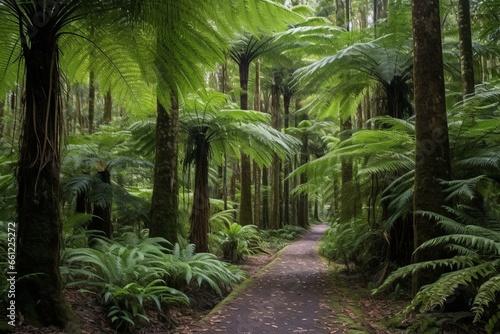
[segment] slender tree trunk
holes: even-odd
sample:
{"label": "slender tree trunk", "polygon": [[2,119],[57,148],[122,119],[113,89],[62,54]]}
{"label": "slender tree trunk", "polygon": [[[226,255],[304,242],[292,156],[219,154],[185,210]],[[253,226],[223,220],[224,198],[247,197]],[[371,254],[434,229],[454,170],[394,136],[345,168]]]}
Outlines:
{"label": "slender tree trunk", "polygon": [[[70,307],[65,301],[63,294],[59,267],[62,229],[59,210],[60,188],[61,111],[61,91],[58,58],[59,52],[54,29],[55,22],[49,18],[46,25],[39,28],[36,34],[21,37],[21,41],[25,63],[25,110],[19,155],[19,162],[17,174],[18,185],[17,212],[18,216],[17,253],[16,268],[8,271],[17,271],[16,304],[17,310],[23,314],[25,322],[36,325],[54,325],[63,328],[73,316]],[[43,12],[43,4],[37,3],[36,10]]]}
{"label": "slender tree trunk", "polygon": [[200,141],[196,144],[197,148],[197,152],[195,160],[195,182],[193,200],[193,205],[190,218],[190,228],[189,241],[195,245],[197,252],[209,252],[208,241],[210,210],[209,183],[209,144],[204,140],[204,136],[200,136]]}
{"label": "slender tree trunk", "polygon": [[[101,232],[106,238],[111,238],[112,234],[111,212],[112,202],[111,198],[108,203],[102,204],[103,205],[94,203],[92,215],[92,219],[88,227],[89,230],[93,230]],[[112,198],[111,185],[111,173],[106,169],[98,172],[97,175],[101,180],[105,184],[109,185],[108,192],[109,190],[109,197]],[[94,242],[93,240],[90,240],[90,245],[92,246]]]}
{"label": "slender tree trunk", "polygon": [[262,186],[264,190],[262,194],[262,221],[259,227],[264,228],[269,228],[271,227],[270,222],[270,209],[269,211],[270,206],[269,185],[269,170],[266,166],[262,170]]}
{"label": "slender tree trunk", "polygon": [[240,202],[239,217],[239,221],[241,225],[248,225],[253,224],[252,195],[251,187],[252,185],[252,178],[251,161],[249,157],[245,154],[241,152],[241,164],[240,177],[241,175],[240,184]]}
{"label": "slender tree trunk", "polygon": [[[347,222],[353,217],[355,208],[354,207],[355,198],[353,180],[353,164],[352,160],[348,158],[344,158],[341,162],[341,184],[340,217],[341,222]],[[352,128],[351,117],[349,117],[342,122],[341,129],[342,130],[341,141],[344,141],[351,137],[351,132]]]}
{"label": "slender tree trunk", "polygon": [[375,24],[378,20],[388,17],[387,16],[387,0],[373,0],[373,14]]}
{"label": "slender tree trunk", "polygon": [[[241,172],[240,195],[239,219],[240,225],[249,225],[253,224],[252,196],[252,192],[251,188],[252,184],[251,160],[247,155],[242,152],[241,155],[241,167],[240,174]],[[249,66],[249,62],[241,61],[239,65],[240,85],[241,90],[240,99],[240,108],[243,110],[248,110],[248,86]]]}
{"label": "slender tree trunk", "polygon": [[4,100],[0,100],[0,139],[3,138],[4,128],[4,110],[5,102]]}
{"label": "slender tree trunk", "polygon": [[[298,198],[297,221],[298,225],[305,228],[308,226],[309,210],[308,197],[308,193],[301,193]],[[304,131],[302,135],[302,145],[300,157],[300,164],[302,165],[308,162],[309,158],[309,153],[308,142],[309,140],[307,131]],[[300,185],[306,184],[308,180],[307,173],[302,173],[300,176]]]}
{"label": "slender tree trunk", "polygon": [[[253,221],[255,225],[260,226],[260,221],[261,199],[261,170],[257,163],[254,161],[253,165],[254,195],[254,217]],[[255,83],[254,106],[254,110],[260,111],[260,106],[261,102],[260,95],[261,94],[260,89],[260,63],[257,59],[255,69]]]}
{"label": "slender tree trunk", "polygon": [[79,86],[75,86],[75,108],[76,118],[79,127],[80,133],[83,133],[84,123],[84,119],[82,114],[81,99],[81,94]]}
{"label": "slender tree trunk", "polygon": [[94,131],[95,105],[95,88],[94,77],[94,73],[95,72],[91,71],[89,77],[88,99],[88,128],[89,134],[92,134]]}
{"label": "slender tree trunk", "polygon": [[345,9],[344,2],[341,0],[335,0],[336,16],[335,14],[336,20],[336,25],[340,27],[344,27],[345,25]]}
{"label": "slender tree trunk", "polygon": [[112,120],[112,97],[111,92],[112,91],[108,90],[104,98],[104,109],[103,120],[103,124],[109,124]]}
{"label": "slender tree trunk", "polygon": [[[283,224],[286,225],[291,225],[290,195],[290,181],[288,177],[291,172],[291,162],[288,158],[284,163],[284,170],[283,193],[284,210],[283,213]],[[289,128],[290,106],[292,96],[291,92],[283,94],[284,116],[284,127],[285,129]]]}
{"label": "slender tree trunk", "polygon": [[[444,196],[438,179],[449,179],[451,174],[447,118],[446,112],[441,33],[439,9],[439,0],[432,0],[424,1],[414,0],[412,4],[412,12],[414,55],[414,88],[416,119],[415,123],[416,141],[416,157],[414,195],[414,244],[415,248],[419,246],[424,242],[441,234],[435,222],[428,217],[417,214],[420,210],[443,213]],[[414,274],[413,287],[414,293],[422,286],[435,280],[436,273],[429,271],[425,272],[421,271]],[[415,253],[414,261],[418,262],[435,259],[439,254],[433,249]]]}
{"label": "slender tree trunk", "polygon": [[458,22],[459,38],[460,54],[462,89],[462,96],[465,97],[475,93],[475,89],[474,74],[473,55],[471,29],[470,4],[468,0],[458,0]]}
{"label": "slender tree trunk", "polygon": [[[260,227],[263,228],[271,228],[270,221],[270,203],[269,180],[269,168],[263,166],[262,173],[262,189],[263,187],[262,196],[262,221]],[[264,112],[266,113],[270,113],[270,99],[271,101],[270,94],[267,90],[264,94],[263,104]]]}
{"label": "slender tree trunk", "polygon": [[178,162],[179,109],[177,96],[171,92],[171,104],[169,112],[158,100],[157,105],[156,144],[156,153],[154,169],[154,179],[151,209],[150,235],[156,237],[163,237],[173,244],[177,242],[177,234],[179,230],[178,213]]}
{"label": "slender tree trunk", "polygon": [[[281,160],[275,153],[273,160],[271,171],[271,194],[270,198],[271,202],[271,211],[270,224],[272,228],[278,228],[282,227],[281,214],[280,216],[281,206],[280,207],[281,199]],[[272,92],[271,97],[271,121],[272,125],[275,129],[279,129],[281,123],[279,114],[280,104],[280,88],[277,82],[276,78],[274,78],[271,88]]]}

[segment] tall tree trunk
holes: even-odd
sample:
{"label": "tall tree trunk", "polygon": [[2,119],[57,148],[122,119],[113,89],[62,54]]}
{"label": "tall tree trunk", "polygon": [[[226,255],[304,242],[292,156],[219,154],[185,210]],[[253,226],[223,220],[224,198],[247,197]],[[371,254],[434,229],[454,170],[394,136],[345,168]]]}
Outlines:
{"label": "tall tree trunk", "polygon": [[3,138],[4,122],[4,110],[5,102],[4,100],[0,100],[0,139]]}
{"label": "tall tree trunk", "polygon": [[249,157],[245,154],[241,152],[240,187],[240,202],[239,217],[239,221],[241,225],[248,225],[253,224],[252,195],[251,187],[252,185],[252,178],[251,161]]}
{"label": "tall tree trunk", "polygon": [[[414,55],[414,75],[413,73],[416,119],[415,123],[416,141],[416,156],[414,194],[414,243],[415,249],[429,239],[439,236],[441,232],[433,220],[415,213],[422,210],[443,213],[444,196],[438,179],[449,179],[451,174],[447,118],[446,110],[442,52],[441,31],[439,9],[439,0],[432,0],[424,1],[414,0],[412,4],[412,12]],[[421,271],[414,274],[413,287],[414,293],[422,286],[435,280],[436,273]],[[415,253],[414,261],[418,262],[435,259],[437,254],[434,249]]]}
{"label": "tall tree trunk", "polygon": [[[308,226],[309,211],[308,200],[308,193],[301,193],[298,198],[297,221],[298,225],[304,228]],[[309,153],[308,142],[309,140],[307,130],[302,133],[302,146],[300,156],[300,164],[302,165],[308,162],[309,158]],[[308,180],[307,173],[302,173],[300,176],[300,185],[306,184]]]}
{"label": "tall tree trunk", "polygon": [[75,106],[76,120],[78,123],[80,133],[83,133],[84,123],[84,118],[82,114],[81,100],[81,96],[80,87],[77,85],[75,85]]}
{"label": "tall tree trunk", "polygon": [[336,25],[340,27],[344,27],[345,25],[345,9],[344,2],[341,0],[335,0],[336,16],[335,14],[336,21]]}
{"label": "tall tree trunk", "polygon": [[375,24],[378,20],[382,19],[387,18],[387,0],[373,0],[373,16]]}
{"label": "tall tree trunk", "polygon": [[204,136],[200,136],[200,140],[197,144],[196,142],[197,150],[195,161],[195,180],[193,200],[193,205],[190,218],[190,228],[189,241],[195,245],[197,252],[208,252],[209,250],[208,244],[209,222],[210,215],[209,184],[209,144],[204,140]]}
{"label": "tall tree trunk", "polygon": [[[282,228],[282,222],[280,213],[281,209],[281,169],[281,159],[275,154],[273,158],[273,161],[271,169],[271,193],[270,197],[271,203],[271,211],[270,224],[272,228]],[[279,129],[281,124],[279,112],[280,106],[280,89],[275,73],[275,78],[273,78],[273,83],[271,87],[271,121],[272,125],[275,129]]]}
{"label": "tall tree trunk", "polygon": [[[111,211],[112,203],[111,199],[105,203],[94,203],[92,214],[92,219],[89,225],[87,229],[101,232],[106,238],[111,238],[112,234]],[[111,185],[111,176],[110,171],[106,169],[98,172],[97,175],[101,181],[109,186],[105,191],[109,191],[106,197],[112,198]],[[94,244],[94,240],[90,240],[89,244],[92,246]]]}
{"label": "tall tree trunk", "polygon": [[[17,257],[16,268],[9,271],[17,271],[16,307],[23,315],[26,322],[36,325],[54,325],[64,328],[73,315],[63,296],[60,272],[60,255],[62,228],[59,209],[60,189],[61,109],[61,91],[58,58],[59,52],[55,34],[54,21],[49,18],[47,24],[39,28],[37,33],[21,37],[25,65],[25,110],[19,155],[19,162],[17,175],[18,185],[17,212],[18,216]],[[39,13],[45,11],[41,2],[35,6]]]}
{"label": "tall tree trunk", "polygon": [[103,124],[109,124],[112,120],[112,97],[111,92],[112,91],[108,90],[104,98],[104,109],[103,120]]}
{"label": "tall tree trunk", "polygon": [[[252,174],[251,169],[251,161],[249,157],[242,152],[241,155],[241,167],[240,174],[241,172],[240,195],[239,219],[240,225],[249,225],[253,224],[252,196],[252,192],[251,188],[252,182],[251,178]],[[250,62],[244,61],[240,61],[239,66],[240,86],[241,90],[240,97],[240,108],[243,110],[248,110],[248,86],[249,66]]]}
{"label": "tall tree trunk", "polygon": [[[346,222],[350,220],[354,215],[355,207],[354,208],[355,199],[353,179],[353,164],[352,159],[348,158],[343,158],[341,161],[341,188],[340,211],[340,218],[341,222]],[[341,141],[344,141],[351,137],[352,125],[351,121],[351,117],[349,117],[341,123],[341,128],[342,133],[341,136]]]}
{"label": "tall tree trunk", "polygon": [[[254,161],[253,165],[254,195],[254,217],[253,221],[255,225],[260,226],[260,221],[261,199],[261,170],[257,163]],[[254,110],[259,111],[261,110],[260,103],[261,105],[260,90],[260,61],[257,60],[255,67],[255,83],[254,106]]]}
{"label": "tall tree trunk", "polygon": [[[271,228],[270,221],[270,206],[269,177],[269,168],[263,166],[261,176],[262,174],[262,219],[260,227],[263,228]],[[271,97],[270,90],[266,90],[268,91],[264,91],[262,104],[264,109],[263,112],[270,113],[270,104]]]}
{"label": "tall tree trunk", "polygon": [[465,97],[474,94],[475,90],[473,56],[471,29],[470,4],[469,0],[458,0],[458,23],[459,37],[461,73],[462,89],[462,96]]}
{"label": "tall tree trunk", "polygon": [[88,128],[89,134],[92,134],[94,131],[95,108],[95,87],[94,76],[95,76],[93,71],[91,71],[89,77],[88,98]]}
{"label": "tall tree trunk", "polygon": [[[283,193],[284,210],[283,213],[283,224],[286,225],[291,225],[290,195],[290,181],[288,177],[291,172],[291,162],[288,158],[284,163],[284,170]],[[292,95],[291,91],[283,93],[284,117],[284,127],[285,129],[289,128],[290,106]]]}
{"label": "tall tree trunk", "polygon": [[177,242],[177,234],[179,230],[178,211],[178,145],[179,121],[179,109],[177,96],[171,92],[171,103],[169,112],[158,100],[157,106],[156,141],[156,154],[154,168],[154,178],[151,210],[150,235],[156,237],[163,237],[173,244]]}

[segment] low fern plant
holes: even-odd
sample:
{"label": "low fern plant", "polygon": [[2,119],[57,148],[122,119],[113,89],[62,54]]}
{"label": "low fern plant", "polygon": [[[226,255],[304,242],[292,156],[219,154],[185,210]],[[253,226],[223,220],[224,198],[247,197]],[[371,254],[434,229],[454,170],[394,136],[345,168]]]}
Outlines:
{"label": "low fern plant", "polygon": [[62,271],[67,274],[68,285],[82,286],[83,290],[97,295],[103,305],[108,308],[108,315],[111,321],[118,329],[127,330],[133,327],[138,319],[148,320],[145,310],[145,303],[152,303],[160,310],[162,305],[175,305],[189,302],[185,294],[165,284],[164,278],[169,274],[163,264],[165,248],[160,244],[166,240],[159,238],[153,238],[141,239],[132,234],[126,234],[120,238],[111,240],[100,236],[94,248],[83,248],[67,249],[64,255],[65,267]]}
{"label": "low fern plant", "polygon": [[354,265],[359,266],[364,273],[370,269],[371,260],[376,257],[376,253],[373,249],[380,239],[380,233],[376,230],[370,227],[362,218],[357,218],[344,223],[333,223],[322,238],[319,247],[319,253],[330,261],[342,261],[349,273],[354,267]]}
{"label": "low fern plant", "polygon": [[470,310],[475,324],[482,323],[489,334],[500,328],[500,239],[500,232],[487,228],[475,225],[466,225],[449,218],[433,213],[425,212],[425,214],[434,218],[447,234],[428,241],[423,244],[416,250],[433,247],[443,247],[455,255],[448,258],[412,264],[401,268],[392,273],[381,286],[372,292],[377,293],[389,287],[398,280],[409,277],[419,270],[434,270],[439,267],[449,270],[443,274],[435,282],[422,287],[415,296],[405,311],[408,315],[415,312],[431,312],[443,308],[454,296],[459,291],[467,289],[472,296]]}
{"label": "low fern plant", "polygon": [[208,253],[195,253],[195,244],[189,244],[183,249],[179,244],[175,244],[171,254],[165,255],[164,263],[165,269],[168,273],[167,278],[168,285],[184,291],[191,287],[195,284],[199,288],[207,286],[220,295],[229,290],[244,279],[242,271],[236,267],[218,259],[214,254]]}
{"label": "low fern plant", "polygon": [[261,239],[257,227],[254,225],[247,225],[243,226],[237,223],[230,223],[228,222],[225,227],[215,233],[215,242],[219,244],[225,259],[232,262],[237,262],[241,260],[246,256],[252,255],[259,251]]}

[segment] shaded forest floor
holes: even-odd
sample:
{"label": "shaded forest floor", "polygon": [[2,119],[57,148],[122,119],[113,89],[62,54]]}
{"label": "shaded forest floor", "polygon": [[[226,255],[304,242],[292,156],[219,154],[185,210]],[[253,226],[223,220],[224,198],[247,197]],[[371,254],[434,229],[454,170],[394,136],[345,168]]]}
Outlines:
{"label": "shaded forest floor", "polygon": [[[249,258],[242,266],[249,278],[229,296],[213,309],[212,307],[219,302],[218,297],[208,293],[193,295],[195,308],[176,308],[161,313],[151,310],[149,323],[138,323],[136,333],[217,333],[221,332],[234,333],[321,333],[372,333],[380,334],[404,333],[403,329],[389,328],[389,322],[393,315],[403,308],[406,302],[372,297],[366,281],[360,276],[347,275],[338,264],[327,264],[316,255],[317,242],[326,228],[324,224],[312,227],[302,239],[293,243],[277,254],[271,255],[263,254]],[[93,295],[81,293],[76,289],[67,289],[66,295],[76,314],[81,326],[81,333],[117,333],[109,325],[105,311],[96,301]],[[22,325],[17,332],[47,334],[64,333],[53,328],[36,328]]]}

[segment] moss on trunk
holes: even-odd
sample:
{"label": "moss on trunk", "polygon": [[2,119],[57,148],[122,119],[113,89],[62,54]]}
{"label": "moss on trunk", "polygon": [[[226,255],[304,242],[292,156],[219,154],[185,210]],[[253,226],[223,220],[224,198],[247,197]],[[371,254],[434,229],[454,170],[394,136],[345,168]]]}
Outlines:
{"label": "moss on trunk", "polygon": [[56,40],[55,18],[50,17],[45,25],[22,39],[26,75],[25,110],[20,149],[20,157],[17,177],[19,186],[17,207],[18,219],[16,305],[24,317],[26,322],[36,325],[54,325],[64,328],[73,315],[69,306],[64,299],[59,268],[62,227],[59,210],[60,184],[60,149],[61,109],[58,58],[58,46]]}

